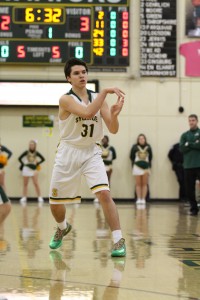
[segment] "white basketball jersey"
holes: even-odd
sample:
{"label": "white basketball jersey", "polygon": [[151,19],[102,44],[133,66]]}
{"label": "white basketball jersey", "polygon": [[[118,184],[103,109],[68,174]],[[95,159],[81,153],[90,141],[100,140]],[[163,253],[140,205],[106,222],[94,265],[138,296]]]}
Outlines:
{"label": "white basketball jersey", "polygon": [[[76,146],[88,146],[95,143],[100,141],[103,137],[103,128],[102,119],[99,110],[96,115],[90,119],[83,118],[73,114],[70,114],[66,120],[59,120],[60,140]],[[75,102],[76,101],[85,107],[87,105],[71,90],[66,94],[73,97]],[[97,97],[97,93],[87,89],[90,103]]]}

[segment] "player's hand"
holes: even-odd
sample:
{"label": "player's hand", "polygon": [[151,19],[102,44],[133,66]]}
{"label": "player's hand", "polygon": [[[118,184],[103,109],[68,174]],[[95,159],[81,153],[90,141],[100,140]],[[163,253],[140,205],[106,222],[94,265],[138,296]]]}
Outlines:
{"label": "player's hand", "polygon": [[118,116],[121,111],[124,104],[124,97],[118,97],[117,102],[113,105],[111,106],[110,111],[112,116]]}
{"label": "player's hand", "polygon": [[124,97],[125,93],[120,89],[116,87],[111,87],[113,88],[106,88],[106,92],[110,94],[115,94],[119,97]]}

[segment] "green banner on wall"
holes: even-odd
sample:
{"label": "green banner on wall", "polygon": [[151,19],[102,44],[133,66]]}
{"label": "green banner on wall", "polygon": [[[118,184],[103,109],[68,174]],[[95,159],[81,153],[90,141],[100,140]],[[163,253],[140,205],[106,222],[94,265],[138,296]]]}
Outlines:
{"label": "green banner on wall", "polygon": [[54,123],[54,116],[52,115],[26,115],[24,116],[23,117],[23,127],[53,127]]}

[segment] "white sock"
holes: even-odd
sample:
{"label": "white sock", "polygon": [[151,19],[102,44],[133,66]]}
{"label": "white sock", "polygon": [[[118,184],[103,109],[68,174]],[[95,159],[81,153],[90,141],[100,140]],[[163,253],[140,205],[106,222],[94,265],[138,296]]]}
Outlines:
{"label": "white sock", "polygon": [[112,230],[112,235],[114,243],[116,243],[122,238],[122,234],[121,230],[114,230],[113,232]]}
{"label": "white sock", "polygon": [[57,223],[60,230],[62,230],[66,229],[67,225],[66,219],[64,219],[64,221],[60,223]]}

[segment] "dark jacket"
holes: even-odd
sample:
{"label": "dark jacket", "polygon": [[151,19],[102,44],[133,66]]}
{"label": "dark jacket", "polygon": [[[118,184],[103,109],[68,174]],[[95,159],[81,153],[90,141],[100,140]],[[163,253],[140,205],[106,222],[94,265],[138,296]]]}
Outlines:
{"label": "dark jacket", "polygon": [[168,154],[168,157],[172,164],[172,169],[175,171],[180,168],[183,168],[183,154],[180,150],[180,145],[181,144],[177,143],[173,145]]}
{"label": "dark jacket", "polygon": [[180,149],[183,154],[183,165],[184,169],[187,169],[200,168],[200,129],[198,128],[194,130],[190,130],[182,134],[180,141]]}

